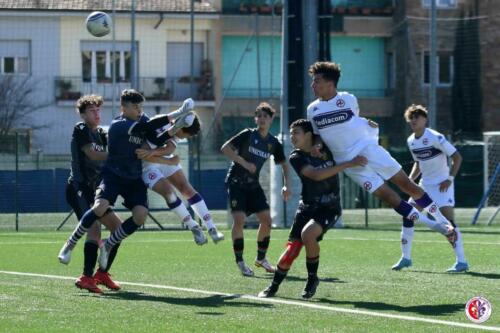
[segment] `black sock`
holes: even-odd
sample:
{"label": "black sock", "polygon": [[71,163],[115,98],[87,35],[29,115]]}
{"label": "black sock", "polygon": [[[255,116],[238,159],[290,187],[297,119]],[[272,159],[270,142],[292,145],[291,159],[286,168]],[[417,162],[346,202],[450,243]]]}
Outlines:
{"label": "black sock", "polygon": [[308,278],[316,278],[319,265],[319,256],[311,258],[307,257],[306,260],[306,265],[308,273]]}
{"label": "black sock", "polygon": [[84,267],[83,274],[88,277],[92,277],[94,272],[94,268],[96,264],[97,260],[98,252],[98,244],[94,241],[86,241],[84,245]]}
{"label": "black sock", "polygon": [[242,238],[238,238],[233,241],[233,249],[235,256],[236,262],[244,261],[243,260],[244,241],[244,239]]}
{"label": "black sock", "polygon": [[275,271],[272,283],[274,285],[280,285],[286,276],[289,270],[290,269],[285,269],[281,268],[278,264],[276,271]]}
{"label": "black sock", "polygon": [[118,248],[120,247],[121,243],[122,242],[118,243],[111,249],[111,250],[108,257],[107,267],[101,271],[107,272],[109,271],[117,254]]}
{"label": "black sock", "polygon": [[113,247],[127,237],[134,233],[139,227],[134,221],[133,217],[130,217],[122,223],[120,227],[113,232],[106,242],[107,249],[110,251],[112,247]]}
{"label": "black sock", "polygon": [[270,236],[266,237],[261,241],[258,241],[257,244],[258,249],[257,250],[257,260],[262,260],[265,258],[270,241]]}

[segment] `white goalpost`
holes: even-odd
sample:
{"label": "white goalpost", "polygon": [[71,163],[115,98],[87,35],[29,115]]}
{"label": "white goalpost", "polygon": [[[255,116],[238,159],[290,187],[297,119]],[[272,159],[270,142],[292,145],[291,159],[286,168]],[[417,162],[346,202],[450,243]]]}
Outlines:
{"label": "white goalpost", "polygon": [[484,132],[483,135],[484,145],[483,149],[484,173],[484,194],[480,202],[471,224],[475,225],[479,218],[481,211],[484,207],[494,207],[493,214],[488,219],[487,224],[491,225],[494,221],[500,210],[500,131],[496,131],[492,132]]}

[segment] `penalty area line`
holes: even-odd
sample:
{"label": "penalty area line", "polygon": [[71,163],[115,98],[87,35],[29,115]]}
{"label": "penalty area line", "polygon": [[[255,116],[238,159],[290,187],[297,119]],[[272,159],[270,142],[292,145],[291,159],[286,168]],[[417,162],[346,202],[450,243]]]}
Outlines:
{"label": "penalty area line", "polygon": [[[242,294],[233,294],[221,292],[171,286],[165,285],[118,281],[116,281],[123,285],[169,290],[200,294],[213,296],[216,295],[251,300],[258,302],[286,305],[290,305],[299,307],[323,310],[332,312],[385,318],[408,321],[442,325],[448,326],[500,332],[500,327],[465,323],[459,323],[450,321],[433,319],[423,317],[400,315],[364,310],[351,309],[329,306],[310,302],[286,300],[278,298],[259,298],[255,296]],[[74,280],[74,277],[21,272],[9,271],[0,271],[0,274],[16,276],[20,276],[35,277],[49,279]]]}

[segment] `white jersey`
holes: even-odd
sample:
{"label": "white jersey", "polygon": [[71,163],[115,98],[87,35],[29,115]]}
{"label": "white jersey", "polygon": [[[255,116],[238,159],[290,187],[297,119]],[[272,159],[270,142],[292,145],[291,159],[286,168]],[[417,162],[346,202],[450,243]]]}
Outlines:
{"label": "white jersey", "polygon": [[408,146],[413,157],[414,161],[418,162],[422,177],[421,183],[425,185],[433,185],[441,183],[449,177],[449,169],[447,157],[452,155],[458,150],[450,143],[446,139],[442,134],[432,129],[426,128],[422,136],[416,139],[415,134],[410,135],[407,141]]}
{"label": "white jersey", "polygon": [[366,118],[359,117],[359,107],[355,96],[346,92],[338,92],[336,96],[329,100],[325,101],[317,99],[308,106],[307,111],[307,119],[311,121],[315,134],[318,134],[331,151],[336,162],[339,163],[344,162],[353,158],[365,147],[370,144],[378,144],[378,128],[375,129],[369,126]]}

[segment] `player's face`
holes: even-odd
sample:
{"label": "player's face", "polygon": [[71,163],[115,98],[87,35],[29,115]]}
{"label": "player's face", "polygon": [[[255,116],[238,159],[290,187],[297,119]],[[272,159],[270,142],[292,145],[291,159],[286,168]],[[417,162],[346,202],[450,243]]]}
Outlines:
{"label": "player's face", "polygon": [[96,127],[100,124],[101,117],[100,112],[100,107],[95,105],[91,105],[86,108],[85,112],[81,114],[81,117],[84,122],[91,128]]}
{"label": "player's face", "polygon": [[323,99],[327,99],[331,98],[334,93],[335,90],[333,82],[325,80],[322,76],[322,74],[315,74],[312,79],[312,81],[311,86],[316,97]]}
{"label": "player's face", "polygon": [[123,105],[122,106],[122,112],[125,117],[132,120],[137,120],[141,117],[142,113],[142,103],[135,104],[133,103],[127,103]]}
{"label": "player's face", "polygon": [[306,140],[305,139],[305,134],[301,127],[294,127],[290,129],[290,138],[291,142],[295,148],[299,149],[303,149]]}
{"label": "player's face", "polygon": [[419,115],[414,115],[416,116],[412,116],[408,121],[409,124],[413,132],[418,132],[423,130],[424,129],[425,129],[427,122],[427,118],[424,117]]}
{"label": "player's face", "polygon": [[255,122],[259,129],[269,130],[273,120],[273,117],[268,114],[268,113],[263,111],[259,111],[255,116]]}

